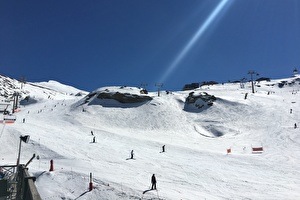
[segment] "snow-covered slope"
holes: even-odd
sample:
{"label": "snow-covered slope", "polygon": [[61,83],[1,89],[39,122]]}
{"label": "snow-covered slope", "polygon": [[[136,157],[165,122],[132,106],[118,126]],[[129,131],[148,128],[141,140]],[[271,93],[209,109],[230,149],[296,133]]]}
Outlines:
{"label": "snow-covered slope", "polygon": [[[126,88],[112,87],[100,88],[83,97],[68,95],[66,90],[58,90],[55,82],[48,85],[38,84],[48,89],[27,85],[20,91],[27,91],[40,99],[37,103],[22,106],[17,114],[17,121],[10,125],[2,125],[0,156],[0,165],[16,163],[19,135],[30,135],[31,139],[28,144],[22,143],[21,163],[25,163],[34,153],[39,155],[40,160],[34,160],[29,166],[30,172],[37,177],[36,185],[43,199],[292,199],[300,199],[300,135],[299,128],[294,129],[294,123],[300,125],[300,80],[300,76],[291,78],[256,83],[256,92],[251,94],[251,83],[246,83],[243,89],[240,84],[229,83],[202,87],[193,91],[196,94],[205,92],[217,98],[212,105],[202,107],[197,100],[194,109],[185,109],[186,99],[192,91],[174,92],[167,94],[163,91],[158,98],[157,93],[141,94],[139,88],[130,87]],[[126,93],[126,97],[147,96],[153,98],[138,104],[126,103],[104,99],[99,94],[104,91],[114,93]],[[156,174],[158,190],[141,193],[149,188],[151,175]],[[88,192],[89,173],[93,173],[94,190]],[[263,147],[263,154],[253,154],[251,147]],[[54,172],[49,172],[49,162],[52,158],[54,162]],[[131,149],[134,150],[134,159],[129,159]],[[164,144],[167,152],[160,153]],[[94,136],[97,143],[91,143]],[[231,155],[226,153],[230,147]]]}
{"label": "snow-covered slope", "polygon": [[[2,75],[0,75],[0,110],[7,106],[2,105],[8,102],[13,102],[14,95],[19,97],[20,103],[22,105],[28,105],[33,103],[47,101],[52,100],[74,99],[74,96],[80,96],[88,94],[88,92],[77,89],[73,87],[64,85],[56,81],[40,82],[41,83],[24,82],[18,81]],[[12,103],[9,108],[12,109]]]}

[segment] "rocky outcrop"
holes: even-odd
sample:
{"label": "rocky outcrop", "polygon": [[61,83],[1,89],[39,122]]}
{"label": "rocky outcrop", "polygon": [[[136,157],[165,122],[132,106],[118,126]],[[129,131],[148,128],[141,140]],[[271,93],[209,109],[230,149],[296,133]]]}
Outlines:
{"label": "rocky outcrop", "polygon": [[126,93],[121,93],[119,92],[111,93],[102,92],[98,94],[97,98],[100,99],[112,99],[117,101],[121,103],[141,103],[143,102],[152,100],[152,97],[147,96],[145,95],[141,95]]}
{"label": "rocky outcrop", "polygon": [[213,102],[216,101],[217,98],[215,96],[207,94],[206,92],[194,93],[196,92],[191,92],[186,99],[185,104],[184,110],[186,111],[193,112],[199,112],[213,105]]}
{"label": "rocky outcrop", "polygon": [[147,95],[147,90],[139,88],[134,87],[120,86],[122,87],[112,86],[110,87],[106,87],[100,88],[90,93],[74,105],[76,107],[84,105],[100,105],[106,107],[120,107],[124,108],[141,106],[142,105],[147,102],[152,100],[153,98]]}

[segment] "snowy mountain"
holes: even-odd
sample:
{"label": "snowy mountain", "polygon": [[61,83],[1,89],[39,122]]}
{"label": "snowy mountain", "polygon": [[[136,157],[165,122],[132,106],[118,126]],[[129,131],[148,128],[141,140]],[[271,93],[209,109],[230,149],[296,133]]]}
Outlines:
{"label": "snowy mountain", "polygon": [[[73,87],[62,84],[56,81],[40,82],[35,83],[19,81],[2,75],[0,75],[0,102],[9,102],[13,101],[14,96],[16,93],[21,101],[18,103],[27,105],[36,102],[37,102],[49,99],[57,100],[66,99],[73,99],[73,96],[79,96],[86,95],[88,92],[77,89]],[[4,106],[0,106],[0,111],[2,107]]]}
{"label": "snowy mountain", "polygon": [[[251,93],[251,83],[229,83],[203,86],[194,90],[187,91],[161,92],[160,97],[154,92],[145,93],[144,89],[133,87],[120,87],[116,86],[100,88],[89,93],[52,81],[45,83],[27,83],[21,86],[20,82],[3,76],[0,77],[0,90],[3,101],[7,99],[17,90],[21,95],[20,101],[31,102],[21,104],[16,114],[17,120],[12,124],[1,124],[0,165],[16,163],[19,140],[20,135],[30,135],[30,142],[22,145],[21,163],[26,163],[34,153],[39,156],[29,166],[29,171],[37,177],[36,185],[43,199],[206,199],[300,199],[300,129],[293,126],[300,124],[300,76],[277,80],[255,82],[255,93]],[[150,187],[152,174],[155,174],[157,181],[157,189],[142,193]],[[93,174],[93,190],[88,192],[90,172]],[[51,158],[54,162],[54,171],[49,172]],[[132,149],[134,153],[134,159],[129,159]],[[79,92],[84,96],[76,96]],[[165,144],[165,152],[161,151]]]}

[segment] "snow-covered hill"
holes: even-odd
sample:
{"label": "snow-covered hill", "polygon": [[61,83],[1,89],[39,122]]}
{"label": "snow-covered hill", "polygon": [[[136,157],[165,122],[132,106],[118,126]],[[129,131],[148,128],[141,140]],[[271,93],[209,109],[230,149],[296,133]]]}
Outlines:
{"label": "snow-covered hill", "polygon": [[[17,150],[20,135],[30,135],[30,142],[22,145],[21,163],[25,163],[34,153],[39,156],[39,160],[34,160],[29,166],[30,172],[37,177],[36,185],[43,199],[292,199],[300,199],[300,130],[293,125],[300,125],[300,76],[278,80],[264,81],[255,84],[255,93],[251,94],[251,84],[246,82],[243,88],[239,83],[228,83],[201,87],[192,91],[162,92],[160,96],[155,93],[144,94],[139,87],[109,87],[101,88],[83,96],[73,95],[81,91],[55,82],[26,84],[18,89],[20,93],[24,93],[23,98],[27,96],[34,97],[35,103],[21,105],[20,110],[16,115],[18,120],[13,124],[1,124],[0,164],[16,164]],[[158,190],[141,193],[149,188],[152,173],[156,175]],[[94,190],[88,192],[89,173],[93,173]],[[263,147],[264,152],[260,154],[252,154],[252,147]],[[54,162],[54,172],[49,172],[49,162],[52,158]],[[128,159],[132,150],[134,150],[134,159]],[[167,152],[160,153],[164,144]],[[213,96],[214,102],[206,99]],[[231,153],[227,155],[227,149],[231,149]],[[94,136],[97,143],[92,143]],[[122,103],[125,97],[127,103]]]}
{"label": "snow-covered hill", "polygon": [[[52,99],[53,100],[74,99],[74,96],[79,96],[86,95],[88,92],[77,89],[73,87],[62,84],[56,81],[40,82],[35,83],[20,81],[1,75],[0,76],[0,110],[3,110],[4,106],[7,102],[13,102],[14,95],[19,97],[20,104],[27,105],[33,103],[45,101]],[[9,108],[12,109],[12,103]]]}

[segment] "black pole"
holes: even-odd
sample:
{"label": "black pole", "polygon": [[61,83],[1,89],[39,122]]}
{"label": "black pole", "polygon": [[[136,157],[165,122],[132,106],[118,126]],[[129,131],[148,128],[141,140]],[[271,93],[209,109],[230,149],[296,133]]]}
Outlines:
{"label": "black pole", "polygon": [[16,98],[15,109],[19,108],[18,107],[18,101],[19,95],[18,92]]}
{"label": "black pole", "polygon": [[15,92],[13,95],[13,104],[12,113],[14,113],[15,103]]}
{"label": "black pole", "polygon": [[22,141],[20,137],[19,149],[17,161],[17,168],[19,165],[20,161],[21,147],[21,143]]}
{"label": "black pole", "polygon": [[35,157],[35,154],[33,154],[32,158],[25,164],[25,168],[30,164]]}
{"label": "black pole", "polygon": [[254,93],[254,88],[253,77],[253,73],[251,73],[251,77],[252,89],[252,93]]}
{"label": "black pole", "polygon": [[252,92],[253,94],[255,92],[254,89],[253,74],[256,73],[256,75],[258,75],[255,71],[251,70],[247,73],[250,74],[251,78]]}

